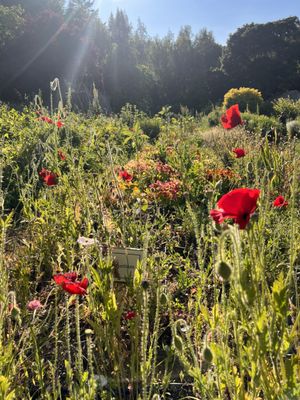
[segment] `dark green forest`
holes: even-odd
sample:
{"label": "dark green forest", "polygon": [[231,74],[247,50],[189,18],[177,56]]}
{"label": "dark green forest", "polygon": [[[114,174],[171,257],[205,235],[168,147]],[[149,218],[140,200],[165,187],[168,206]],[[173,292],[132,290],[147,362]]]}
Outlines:
{"label": "dark green forest", "polygon": [[102,110],[109,112],[118,112],[125,103],[132,103],[148,113],[155,113],[165,105],[171,105],[175,111],[182,105],[193,111],[204,111],[222,99],[224,94],[229,88],[244,86],[258,88],[266,99],[270,99],[288,90],[300,89],[300,21],[296,16],[263,24],[248,23],[229,36],[226,46],[222,46],[215,41],[213,33],[204,28],[195,34],[189,26],[184,26],[176,36],[171,33],[162,38],[149,36],[146,28],[140,20],[134,29],[125,13],[119,9],[105,24],[101,19],[91,0],[2,0],[0,7],[0,100],[16,104],[32,99],[34,94],[41,92],[45,103],[49,98],[49,84],[55,77],[59,78],[62,92],[72,94],[72,104],[79,110],[87,110],[93,97],[93,87],[98,90]]}

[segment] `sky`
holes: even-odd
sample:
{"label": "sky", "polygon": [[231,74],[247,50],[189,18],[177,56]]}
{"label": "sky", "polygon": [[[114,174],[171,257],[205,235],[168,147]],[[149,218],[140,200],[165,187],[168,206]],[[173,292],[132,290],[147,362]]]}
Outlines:
{"label": "sky", "polygon": [[190,25],[194,34],[204,28],[206,28],[214,33],[215,40],[221,44],[225,44],[229,34],[246,23],[262,23],[284,18],[291,16],[296,16],[300,17],[300,0],[216,0],[95,0],[95,5],[99,10],[100,17],[104,23],[108,19],[111,12],[115,12],[117,8],[125,10],[132,25],[135,27],[139,18],[145,25],[150,36],[164,36],[170,31],[177,34],[181,26]]}

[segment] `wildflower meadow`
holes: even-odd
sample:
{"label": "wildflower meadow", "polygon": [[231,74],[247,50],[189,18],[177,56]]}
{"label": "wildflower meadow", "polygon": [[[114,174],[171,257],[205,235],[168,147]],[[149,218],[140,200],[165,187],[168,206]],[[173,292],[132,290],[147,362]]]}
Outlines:
{"label": "wildflower meadow", "polygon": [[[213,110],[220,115],[212,125],[209,114],[193,115],[184,110],[176,115],[167,107],[148,119],[133,106],[125,105],[118,115],[91,112],[87,114],[74,113],[61,100],[50,109],[36,102],[18,110],[4,104],[0,105],[1,165],[0,220],[1,224],[0,291],[0,399],[68,399],[77,400],[112,399],[295,400],[300,398],[300,316],[299,309],[300,221],[299,217],[300,141],[296,134],[291,134],[275,113],[270,117],[247,111],[241,114],[238,104]],[[261,126],[270,120],[273,127],[268,130]],[[289,102],[295,106],[300,117],[299,103]]]}

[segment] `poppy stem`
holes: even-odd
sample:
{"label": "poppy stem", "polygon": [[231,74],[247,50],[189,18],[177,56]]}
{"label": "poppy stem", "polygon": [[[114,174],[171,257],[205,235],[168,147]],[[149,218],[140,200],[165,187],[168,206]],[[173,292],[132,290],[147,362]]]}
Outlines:
{"label": "poppy stem", "polygon": [[68,361],[71,368],[72,365],[71,355],[70,336],[70,321],[69,310],[69,306],[68,301],[69,297],[66,292],[65,296],[66,308],[66,339],[67,351]]}
{"label": "poppy stem", "polygon": [[80,334],[80,321],[79,304],[79,300],[78,296],[76,296],[75,307],[75,316],[76,328],[77,348],[77,368],[80,380],[82,377],[83,370],[82,355],[82,350]]}

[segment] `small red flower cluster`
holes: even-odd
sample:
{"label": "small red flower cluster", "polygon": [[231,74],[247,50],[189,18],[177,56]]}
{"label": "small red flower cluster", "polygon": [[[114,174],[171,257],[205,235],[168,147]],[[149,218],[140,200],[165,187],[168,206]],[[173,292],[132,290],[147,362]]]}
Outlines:
{"label": "small red flower cluster", "polygon": [[222,124],[225,129],[231,129],[237,126],[238,125],[242,125],[243,123],[240,113],[238,104],[236,104],[232,106],[227,110],[226,109],[226,113],[221,116],[221,120]]}
{"label": "small red flower cluster", "polygon": [[236,148],[232,150],[236,155],[236,158],[240,158],[245,156],[246,154],[245,150],[241,148]]}
{"label": "small red flower cluster", "polygon": [[89,282],[87,277],[83,278],[81,281],[77,281],[78,275],[76,272],[68,272],[70,273],[58,274],[54,275],[53,278],[57,285],[61,286],[65,291],[71,294],[82,295],[86,295],[86,290],[88,286]]}
{"label": "small red flower cluster", "polygon": [[59,128],[63,127],[64,125],[64,124],[59,118],[56,122],[51,119],[50,117],[45,116],[41,116],[37,119],[44,122],[45,122],[49,124],[55,125]]}
{"label": "small red flower cluster", "polygon": [[149,188],[153,190],[159,198],[160,197],[170,200],[175,200],[178,196],[181,187],[181,183],[177,180],[173,180],[164,182],[157,180],[157,181],[149,186]]}
{"label": "small red flower cluster", "polygon": [[57,174],[50,171],[44,168],[41,168],[43,169],[39,172],[39,176],[43,179],[44,183],[48,186],[53,186],[57,184],[57,178],[58,178]]}
{"label": "small red flower cluster", "polygon": [[288,201],[285,200],[284,197],[280,195],[281,196],[278,196],[275,200],[274,199],[273,206],[279,208],[288,206]]}
{"label": "small red flower cluster", "polygon": [[240,188],[233,190],[221,197],[221,198],[217,203],[218,209],[211,210],[210,214],[216,223],[220,224],[226,219],[233,219],[236,224],[238,224],[240,229],[245,229],[249,221],[251,216],[255,211],[257,207],[257,201],[260,194],[260,190],[256,189]]}
{"label": "small red flower cluster", "polygon": [[127,171],[124,169],[122,170],[120,170],[118,174],[118,177],[125,182],[131,182],[133,178],[133,175],[132,175]]}
{"label": "small red flower cluster", "polygon": [[127,311],[124,316],[125,320],[131,320],[135,318],[136,316],[136,312],[134,311]]}

